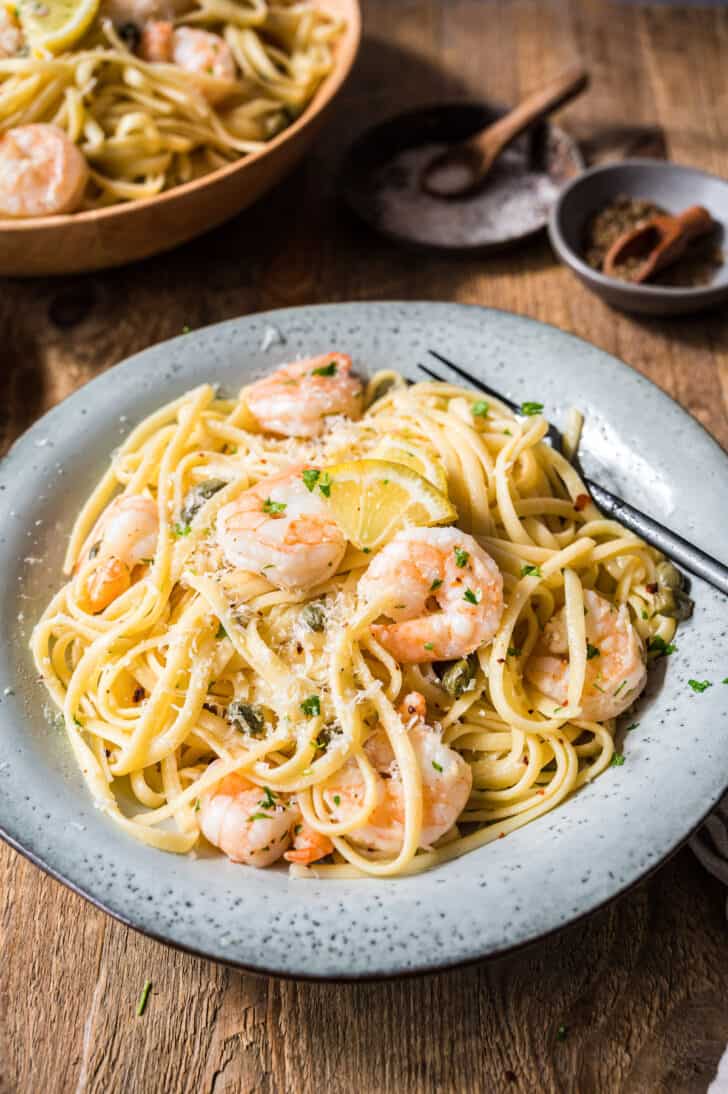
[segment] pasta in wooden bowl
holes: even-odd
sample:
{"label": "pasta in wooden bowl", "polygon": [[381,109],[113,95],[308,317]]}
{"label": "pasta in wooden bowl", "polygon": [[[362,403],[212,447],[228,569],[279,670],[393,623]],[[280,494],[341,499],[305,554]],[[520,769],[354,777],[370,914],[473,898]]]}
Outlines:
{"label": "pasta in wooden bowl", "polygon": [[234,215],[280,179],[304,153],[353,63],[361,30],[357,0],[314,0],[310,3],[268,2],[264,0],[105,0],[86,0],[96,10],[87,29],[72,47],[55,53],[38,44],[30,17],[23,22],[23,5],[0,16],[0,274],[17,276],[79,271],[121,264],[170,248]]}

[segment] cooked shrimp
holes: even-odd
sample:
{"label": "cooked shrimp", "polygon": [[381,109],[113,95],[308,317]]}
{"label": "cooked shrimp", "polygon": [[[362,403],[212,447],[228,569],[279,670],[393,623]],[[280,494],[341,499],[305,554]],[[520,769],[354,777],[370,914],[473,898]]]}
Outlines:
{"label": "cooked shrimp", "polygon": [[352,362],[350,356],[340,353],[330,353],[321,356],[284,365],[246,389],[244,397],[248,408],[264,431],[287,436],[306,437],[318,436],[325,430],[327,416],[342,415],[355,420],[361,417],[363,389],[361,381],[351,372]]}
{"label": "cooked shrimp", "polygon": [[0,136],[0,215],[11,217],[33,217],[74,212],[80,204],[89,176],[88,166],[81,152],[60,127],[49,124],[30,124],[9,129]]}
{"label": "cooked shrimp", "polygon": [[[642,640],[630,621],[627,607],[623,605],[618,609],[605,598],[593,591],[585,591],[585,627],[590,656],[586,664],[585,683],[580,702],[582,716],[587,719],[601,721],[616,718],[634,702],[645,686],[647,674]],[[540,645],[527,663],[525,673],[528,680],[544,694],[562,706],[567,704],[569,676],[569,660],[561,655],[568,653],[565,612],[563,608],[546,624]]]}
{"label": "cooked shrimp", "polygon": [[293,850],[287,851],[284,856],[287,861],[300,865],[309,865],[319,860],[332,852],[335,847],[329,838],[308,826],[304,821],[296,824],[293,830]]}
{"label": "cooked shrimp", "polygon": [[276,476],[262,480],[220,510],[217,517],[217,539],[227,562],[240,569],[257,572],[281,588],[307,588],[317,584],[334,573],[346,550],[346,538],[331,516],[324,499],[315,491],[309,491],[302,477],[305,465],[297,465]]}
{"label": "cooked shrimp", "polygon": [[130,587],[132,572],[137,565],[155,555],[159,530],[157,503],[150,497],[145,495],[128,495],[117,499],[104,511],[87,539],[81,560],[97,559],[98,563],[86,579],[85,590],[82,600],[92,613],[100,612]]}
{"label": "cooked shrimp", "polygon": [[367,602],[391,592],[392,602],[385,611],[396,622],[389,624],[373,624],[371,629],[375,638],[400,662],[413,663],[460,658],[492,640],[499,626],[503,610],[503,580],[497,565],[471,536],[452,527],[440,528],[407,528],[399,532],[374,559],[359,584],[359,593]]}
{"label": "cooked shrimp", "polygon": [[139,55],[148,62],[168,62],[172,61],[174,26],[171,21],[153,20],[145,24],[143,28],[139,48]]}
{"label": "cooked shrimp", "polygon": [[23,33],[14,15],[7,9],[0,7],[0,59],[10,58],[19,53],[24,44]]}
{"label": "cooked shrimp", "polygon": [[146,60],[152,62],[167,62],[177,65],[195,78],[202,93],[211,103],[220,101],[228,95],[236,78],[236,68],[232,53],[226,42],[219,35],[204,30],[183,26],[175,28],[170,21],[152,20],[144,26],[140,46],[140,54]]}
{"label": "cooked shrimp", "polygon": [[[423,720],[424,698],[413,693],[406,697],[402,717],[409,729],[409,736],[422,777],[423,801],[423,817],[420,846],[427,849],[454,826],[468,800],[472,784],[472,773],[469,766],[458,753],[443,743],[440,734]],[[377,802],[365,825],[348,833],[348,839],[372,849],[395,854],[400,849],[404,835],[405,809],[402,778],[386,733],[379,728],[366,742],[364,749],[377,774]],[[360,809],[364,798],[364,779],[355,760],[351,760],[329,780],[322,795],[335,821],[341,822]]]}
{"label": "cooked shrimp", "polygon": [[221,850],[234,862],[260,867],[265,867],[277,861],[290,844],[292,830],[300,818],[297,804],[286,795],[261,789],[236,772],[225,777],[200,799],[199,819],[201,831],[208,841]]}

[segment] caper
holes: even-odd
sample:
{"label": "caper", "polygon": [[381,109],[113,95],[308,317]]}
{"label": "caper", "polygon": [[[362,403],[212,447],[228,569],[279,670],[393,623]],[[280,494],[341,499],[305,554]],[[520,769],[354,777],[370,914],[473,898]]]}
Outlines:
{"label": "caper", "polygon": [[675,608],[676,601],[674,591],[669,588],[662,588],[654,595],[653,602],[653,611],[658,614],[666,615],[670,615]]}
{"label": "caper", "polygon": [[323,605],[319,602],[313,601],[304,606],[301,615],[304,622],[311,631],[318,632],[323,632],[325,629],[326,617]]}
{"label": "caper", "polygon": [[658,564],[656,568],[656,574],[659,585],[672,590],[681,589],[683,585],[683,576],[679,570],[669,561],[663,561]]}
{"label": "caper", "polygon": [[254,737],[262,736],[265,729],[265,719],[263,711],[259,705],[249,704],[239,700],[235,700],[227,707],[227,720],[232,727],[242,733],[246,733]]}
{"label": "caper", "polygon": [[670,610],[665,610],[661,613],[679,621],[684,621],[692,616],[694,608],[694,602],[683,590],[676,590],[674,593],[674,604]]}
{"label": "caper", "polygon": [[139,47],[141,40],[141,31],[135,23],[128,22],[119,27],[118,34],[121,39],[130,51],[135,52]]}
{"label": "caper", "polygon": [[191,488],[185,497],[180,515],[180,524],[189,525],[196,514],[207,500],[220,490],[227,485],[226,481],[218,479],[208,479]]}
{"label": "caper", "polygon": [[442,675],[441,684],[444,690],[453,697],[457,698],[471,688],[475,674],[474,665],[467,659],[461,659],[452,663]]}

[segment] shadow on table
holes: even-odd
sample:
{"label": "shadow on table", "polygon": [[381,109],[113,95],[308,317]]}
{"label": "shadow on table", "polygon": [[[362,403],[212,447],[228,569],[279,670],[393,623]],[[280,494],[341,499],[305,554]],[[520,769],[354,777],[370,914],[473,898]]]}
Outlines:
{"label": "shadow on table", "polygon": [[656,1091],[683,1094],[706,1090],[728,1041],[728,1016],[723,995],[728,956],[724,890],[705,873],[686,849],[651,879],[591,918],[508,958],[437,976],[359,985],[323,985],[278,981],[268,981],[269,1030],[279,1019],[288,1075],[300,1077],[300,1089],[340,1091],[504,1091]]}

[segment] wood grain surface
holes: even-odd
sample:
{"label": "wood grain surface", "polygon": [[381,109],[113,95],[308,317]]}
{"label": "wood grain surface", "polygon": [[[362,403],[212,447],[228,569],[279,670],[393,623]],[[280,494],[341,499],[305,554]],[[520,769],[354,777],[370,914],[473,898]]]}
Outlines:
{"label": "wood grain surface", "polygon": [[[118,925],[4,847],[0,851],[0,1089],[4,1092],[257,1092],[602,1091],[689,1093],[706,1091],[728,1039],[728,940],[724,893],[685,849],[650,879],[591,919],[506,960],[430,978],[360,986],[320,985],[255,979],[164,948]],[[429,298],[490,304],[549,321],[618,355],[672,394],[728,449],[728,316],[716,314],[678,320],[636,320],[610,311],[556,264],[544,239],[499,258],[422,256],[376,239],[336,202],[336,172],[348,140],[367,125],[402,107],[470,93],[510,102],[580,56],[593,71],[592,91],[563,113],[564,124],[602,151],[634,138],[635,127],[660,127],[671,157],[728,176],[728,8],[692,9],[580,0],[364,0],[366,41],[343,102],[305,165],[253,210],[193,244],[139,266],[83,278],[0,283],[0,359],[3,364],[0,433],[6,446],[46,408],[127,355],[182,330],[269,307],[346,299]],[[143,1018],[134,1012],[145,979],[154,982]]]}

